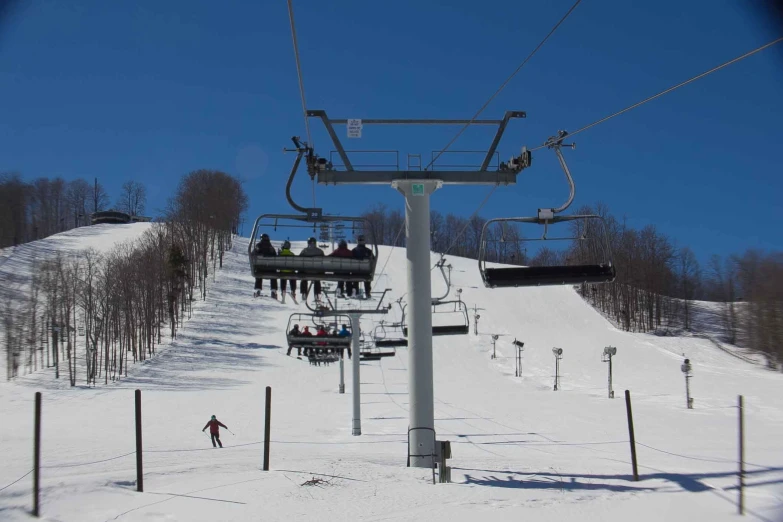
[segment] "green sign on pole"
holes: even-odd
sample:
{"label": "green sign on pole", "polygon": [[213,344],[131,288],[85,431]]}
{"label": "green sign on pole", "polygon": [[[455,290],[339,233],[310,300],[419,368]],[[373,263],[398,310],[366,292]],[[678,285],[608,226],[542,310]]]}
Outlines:
{"label": "green sign on pole", "polygon": [[412,185],[412,194],[415,195],[424,195],[424,184],[420,183],[415,183],[413,184]]}

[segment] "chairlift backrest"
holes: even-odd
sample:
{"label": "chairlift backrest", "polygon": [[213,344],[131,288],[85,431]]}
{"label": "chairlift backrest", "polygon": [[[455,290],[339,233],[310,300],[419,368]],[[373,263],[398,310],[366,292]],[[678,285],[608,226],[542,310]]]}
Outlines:
{"label": "chairlift backrest", "polygon": [[[487,221],[482,230],[479,258],[479,269],[485,286],[490,288],[528,286],[535,286],[610,282],[615,279],[616,273],[612,260],[611,251],[605,221],[597,214],[560,216],[548,215],[544,220],[540,217],[500,218]],[[506,224],[506,222],[527,223],[544,226],[544,232],[540,238],[521,238],[520,241],[550,241],[565,240],[578,241],[589,239],[587,233],[589,227],[588,223],[595,223],[599,225],[595,231],[599,232],[598,247],[602,259],[588,264],[567,264],[551,266],[523,266],[492,268],[487,267],[487,248],[489,227],[494,223]],[[584,231],[577,236],[563,237],[548,237],[548,227],[552,224],[577,221],[584,221]]]}
{"label": "chairlift backrest", "polygon": [[[378,248],[373,236],[371,227],[367,227],[372,246],[370,259],[346,258],[323,256],[314,257],[300,256],[263,256],[256,253],[254,249],[256,239],[262,230],[274,226],[275,231],[280,227],[301,228],[308,229],[312,226],[343,222],[364,223],[364,218],[339,216],[266,214],[258,217],[254,223],[248,248],[249,260],[253,277],[260,279],[273,279],[289,277],[293,279],[315,281],[328,281],[369,282],[373,280],[378,256]],[[290,221],[290,224],[281,223],[280,220]],[[273,224],[265,223],[270,220]]]}

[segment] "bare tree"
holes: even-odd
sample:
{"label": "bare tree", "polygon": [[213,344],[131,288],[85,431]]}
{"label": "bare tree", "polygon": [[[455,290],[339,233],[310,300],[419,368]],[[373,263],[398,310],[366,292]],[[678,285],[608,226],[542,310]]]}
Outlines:
{"label": "bare tree", "polygon": [[29,237],[27,213],[28,215],[30,200],[29,187],[23,182],[18,174],[5,174],[0,176],[0,248],[17,245],[27,241]]}
{"label": "bare tree", "polygon": [[684,247],[680,249],[678,256],[678,272],[680,297],[683,299],[683,325],[686,330],[690,330],[692,323],[691,311],[692,309],[691,302],[695,297],[700,287],[700,282],[701,276],[699,264],[692,250],[688,247]]}
{"label": "bare tree", "polygon": [[97,212],[101,211],[106,210],[109,204],[109,198],[108,194],[102,184],[98,182],[97,178],[95,177],[92,192],[92,212]]}
{"label": "bare tree", "polygon": [[722,311],[721,318],[726,342],[737,344],[738,325],[737,294],[737,262],[732,258],[723,260],[720,256],[714,255],[710,258],[708,275],[705,281],[707,299],[722,303]]}
{"label": "bare tree", "polygon": [[137,216],[144,213],[146,202],[146,187],[140,183],[132,180],[123,183],[121,194],[117,202],[117,209],[132,216]]}
{"label": "bare tree", "polygon": [[92,189],[86,180],[80,178],[71,181],[67,184],[66,195],[66,204],[68,212],[68,228],[75,228],[86,224],[88,202],[92,195]]}

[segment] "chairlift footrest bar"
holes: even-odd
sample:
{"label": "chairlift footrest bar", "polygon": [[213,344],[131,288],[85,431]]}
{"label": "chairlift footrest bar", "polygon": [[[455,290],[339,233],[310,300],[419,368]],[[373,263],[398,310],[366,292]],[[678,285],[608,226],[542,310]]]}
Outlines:
{"label": "chairlift footrest bar", "polygon": [[[469,325],[448,325],[446,326],[432,326],[432,336],[462,335],[467,335],[469,332]],[[408,329],[407,327],[403,329],[404,335],[408,336]]]}
{"label": "chairlift footrest bar", "polygon": [[486,286],[491,288],[506,287],[557,285],[605,283],[612,282],[616,276],[615,268],[611,265],[573,265],[568,266],[519,267],[511,268],[487,268],[484,272],[484,281]]}

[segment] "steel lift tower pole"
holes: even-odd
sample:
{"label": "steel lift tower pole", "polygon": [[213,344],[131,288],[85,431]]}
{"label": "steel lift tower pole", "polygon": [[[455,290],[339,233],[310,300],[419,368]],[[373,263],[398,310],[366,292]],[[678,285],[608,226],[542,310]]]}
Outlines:
{"label": "steel lift tower pole", "polygon": [[[409,361],[409,462],[411,466],[432,468],[435,453],[434,404],[432,346],[432,309],[430,259],[430,195],[446,184],[477,185],[515,185],[518,173],[530,164],[530,152],[525,149],[507,163],[498,161],[494,167],[490,166],[496,155],[496,149],[509,121],[527,116],[521,111],[507,111],[501,120],[389,119],[367,119],[363,120],[329,119],[324,110],[307,110],[307,116],[322,121],[334,145],[341,164],[335,166],[330,159],[319,157],[311,150],[307,157],[308,174],[320,184],[328,185],[349,184],[363,184],[390,185],[405,197],[406,213],[407,266],[408,278],[407,286],[410,310],[408,331]],[[349,136],[360,137],[362,125],[497,125],[495,136],[480,165],[474,170],[434,170],[421,170],[421,164],[408,166],[406,170],[401,170],[399,164],[387,166],[387,170],[363,170],[353,166],[332,125],[348,125]]]}
{"label": "steel lift tower pole", "polygon": [[432,467],[432,459],[435,449],[432,337],[430,246],[430,195],[443,185],[441,181],[410,181],[393,181],[391,186],[404,195],[406,208],[407,290],[409,297],[408,333],[409,351],[409,455],[411,467]]}

